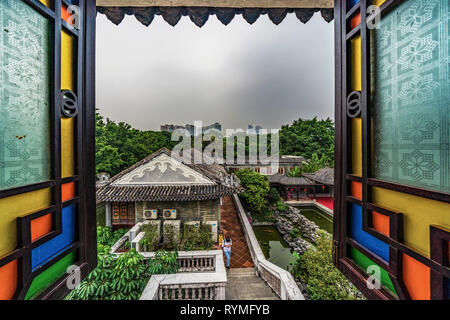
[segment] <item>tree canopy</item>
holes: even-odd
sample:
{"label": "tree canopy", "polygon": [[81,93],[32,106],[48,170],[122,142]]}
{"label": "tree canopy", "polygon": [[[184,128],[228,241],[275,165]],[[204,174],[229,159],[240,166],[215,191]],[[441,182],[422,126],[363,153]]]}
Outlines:
{"label": "tree canopy", "polygon": [[252,171],[248,169],[238,170],[240,171],[235,172],[236,176],[240,179],[242,187],[245,187],[245,192],[241,193],[240,196],[247,208],[256,213],[261,213],[263,209],[267,206],[268,202],[267,196],[268,196],[270,188],[269,182],[267,177],[260,174]]}
{"label": "tree canopy", "polygon": [[[158,131],[142,131],[134,128],[129,124],[122,122],[117,123],[96,113],[96,172],[107,172],[112,176],[129,167],[149,155],[164,147],[172,150],[179,141],[171,141],[171,133]],[[311,120],[300,119],[294,121],[292,125],[283,125],[280,131],[280,154],[302,156],[310,161],[312,167],[332,166],[334,155],[334,124],[330,119],[322,120],[315,118]],[[270,153],[270,146],[271,134],[263,137],[268,139],[267,145]],[[247,155],[249,138],[246,136],[245,148]],[[203,148],[210,144],[210,141],[203,141]],[[227,147],[224,145],[224,155]],[[309,172],[307,169],[302,171]]]}
{"label": "tree canopy", "polygon": [[321,120],[314,118],[311,120],[304,120],[300,118],[300,119],[294,121],[292,125],[283,125],[280,131],[280,154],[285,155],[289,155],[302,156],[307,159],[312,159],[314,153],[320,158],[325,157],[330,163],[334,158],[334,124],[331,119]]}
{"label": "tree canopy", "polygon": [[122,122],[117,123],[109,119],[104,119],[98,112],[96,115],[96,169],[97,173],[102,172],[107,172],[113,176],[126,168],[131,166],[140,160],[164,147],[171,149],[179,142],[171,141],[171,134],[167,132],[151,131],[143,131],[133,128],[129,124]]}

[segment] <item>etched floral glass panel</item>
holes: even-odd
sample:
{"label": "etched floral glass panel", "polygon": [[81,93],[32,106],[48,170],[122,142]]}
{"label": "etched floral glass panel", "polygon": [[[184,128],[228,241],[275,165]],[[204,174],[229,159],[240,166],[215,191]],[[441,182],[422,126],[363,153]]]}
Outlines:
{"label": "etched floral glass panel", "polygon": [[12,0],[1,0],[0,5],[0,65],[1,69],[0,78],[0,190],[50,180],[50,70],[51,26],[50,22],[22,1]]}
{"label": "etched floral glass panel", "polygon": [[402,3],[394,10],[382,17],[381,28],[372,32],[371,54],[372,60],[373,151],[373,173],[376,178],[397,183],[444,192],[450,192],[450,123],[449,38],[450,28],[449,19],[450,15],[449,1],[433,0],[410,0]]}

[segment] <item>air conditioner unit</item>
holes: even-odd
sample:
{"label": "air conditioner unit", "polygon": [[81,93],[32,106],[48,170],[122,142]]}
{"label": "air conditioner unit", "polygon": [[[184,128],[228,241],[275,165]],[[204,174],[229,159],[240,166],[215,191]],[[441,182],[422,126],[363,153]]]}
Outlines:
{"label": "air conditioner unit", "polygon": [[157,219],[158,215],[158,210],[156,209],[152,209],[150,210],[144,210],[143,215],[145,220],[153,220]]}
{"label": "air conditioner unit", "polygon": [[217,243],[218,237],[218,222],[216,221],[205,221],[204,223],[211,226],[211,233],[212,241],[215,243]]}
{"label": "air conditioner unit", "polygon": [[189,226],[198,227],[196,228],[200,227],[200,221],[187,221],[189,222],[185,222],[184,224],[185,226]]}
{"label": "air conditioner unit", "polygon": [[169,219],[173,220],[177,219],[177,210],[175,209],[164,209],[163,212],[163,218],[165,219]]}
{"label": "air conditioner unit", "polygon": [[174,236],[179,240],[181,221],[179,220],[167,220],[163,222],[163,233],[164,239],[162,240],[166,243],[170,241],[171,240],[169,237],[169,228],[173,228]]}

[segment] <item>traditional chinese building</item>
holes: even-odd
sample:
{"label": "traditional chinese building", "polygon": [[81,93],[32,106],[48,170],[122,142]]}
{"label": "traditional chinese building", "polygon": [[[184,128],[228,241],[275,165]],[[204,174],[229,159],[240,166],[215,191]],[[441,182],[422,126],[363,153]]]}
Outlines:
{"label": "traditional chinese building", "polygon": [[268,176],[269,182],[271,186],[277,189],[284,201],[298,201],[308,199],[313,199],[322,202],[327,203],[327,207],[330,207],[329,202],[332,202],[334,179],[334,170],[330,168],[323,168],[313,174],[305,174],[301,177],[291,177],[285,174],[277,174]]}
{"label": "traditional chinese building", "polygon": [[[232,174],[228,174],[223,166],[215,164],[210,165],[183,163],[181,158],[173,156],[169,150],[161,149],[111,178],[106,184],[97,190],[97,200],[106,204],[106,225],[116,228],[129,228],[146,219],[169,219],[179,220],[183,223],[193,221],[205,223],[209,221],[216,221],[219,225],[220,219],[220,210],[222,203],[222,197],[241,192],[239,180]],[[166,214],[172,215],[168,218]]]}
{"label": "traditional chinese building", "polygon": [[226,168],[231,172],[240,171],[238,170],[246,169],[266,175],[286,174],[290,171],[297,167],[301,167],[304,162],[305,162],[305,158],[298,156],[280,156],[279,159],[278,167],[271,163],[263,163],[258,159],[253,161],[247,156],[244,163],[235,163],[230,165],[226,164]]}

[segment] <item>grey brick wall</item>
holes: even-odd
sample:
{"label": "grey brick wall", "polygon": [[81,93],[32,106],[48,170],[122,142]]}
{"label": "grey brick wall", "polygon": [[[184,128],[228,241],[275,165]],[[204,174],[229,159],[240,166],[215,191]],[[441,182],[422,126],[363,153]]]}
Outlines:
{"label": "grey brick wall", "polygon": [[[163,209],[177,209],[178,217],[183,223],[189,221],[218,221],[220,224],[220,199],[216,199],[212,200],[179,202],[136,202],[136,223],[144,221],[143,216],[143,211],[146,209],[156,209],[160,210],[159,216],[161,215]],[[161,219],[162,215],[157,218]]]}

